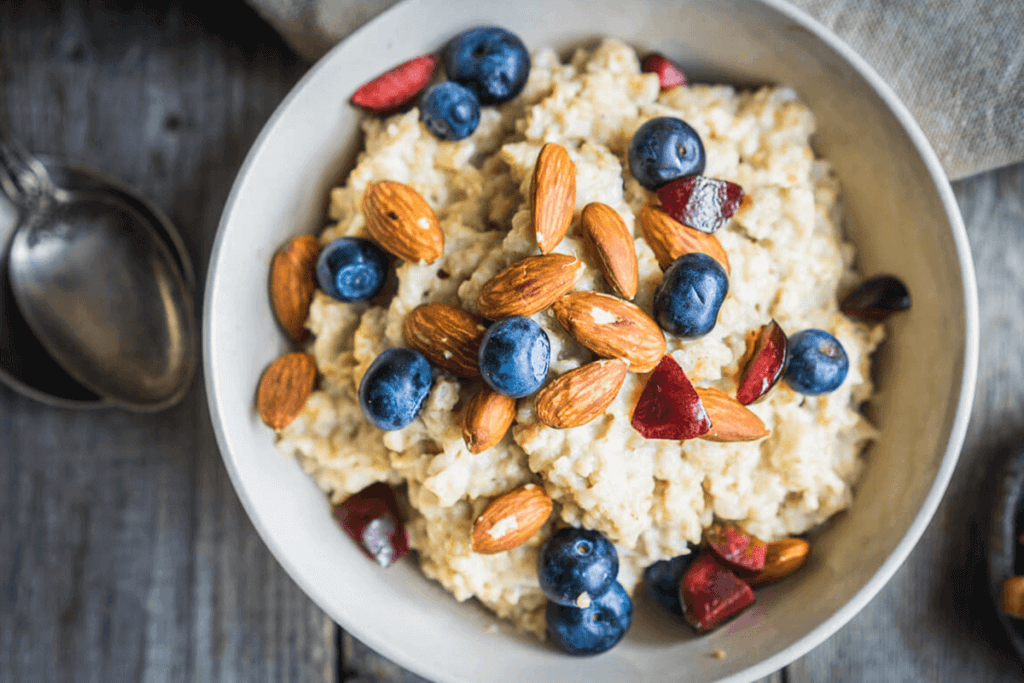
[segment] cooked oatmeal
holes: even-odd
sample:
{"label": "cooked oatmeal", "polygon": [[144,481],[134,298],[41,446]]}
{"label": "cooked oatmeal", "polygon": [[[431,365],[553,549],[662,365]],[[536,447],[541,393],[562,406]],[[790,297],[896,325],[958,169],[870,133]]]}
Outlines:
{"label": "cooked oatmeal", "polygon": [[[364,122],[365,149],[343,186],[331,190],[330,225],[320,243],[365,233],[360,199],[369,183],[387,179],[410,185],[428,199],[445,233],[444,256],[429,265],[400,263],[397,292],[386,308],[338,302],[318,291],[306,325],[316,336],[310,348],[323,379],[298,418],[282,431],[278,448],[297,459],[336,504],[375,481],[406,485],[411,543],[424,573],[462,600],[473,597],[520,627],[543,636],[545,600],[536,577],[536,551],[556,523],[598,529],[616,544],[620,559],[619,581],[632,594],[645,566],[686,552],[713,520],[733,521],[761,539],[772,540],[804,532],[849,505],[862,465],[861,451],[876,432],[856,409],[872,394],[868,357],[882,337],[881,328],[853,322],[838,312],[837,291],[857,278],[850,268],[855,249],[841,235],[837,182],[826,160],[816,159],[809,144],[815,118],[790,89],[770,87],[742,92],[728,86],[695,85],[660,91],[656,75],[642,73],[634,50],[609,38],[592,51],[580,50],[564,65],[552,50],[535,53],[527,86],[518,98],[499,108],[484,108],[478,130],[464,142],[440,142],[420,123],[417,111]],[[652,195],[630,176],[626,156],[632,134],[646,119],[667,115],[684,119],[700,133],[708,155],[705,175],[741,184],[750,200],[717,234],[730,262],[729,290],[714,330],[696,341],[667,336],[668,350],[696,386],[716,386],[732,395],[748,334],[774,318],[787,333],[813,327],[829,331],[843,343],[850,360],[849,376],[836,392],[818,397],[800,395],[781,384],[751,408],[772,433],[755,442],[645,440],[629,423],[644,377],[631,373],[607,413],[583,426],[557,431],[537,421],[534,397],[520,399],[514,427],[497,446],[473,455],[462,440],[461,412],[480,385],[440,372],[419,416],[405,429],[384,433],[365,420],[358,405],[359,381],[377,354],[402,345],[405,315],[424,302],[449,302],[476,313],[479,290],[500,269],[537,251],[527,198],[533,166],[543,144],[556,141],[567,149],[577,168],[576,219],[584,205],[597,200],[614,208],[634,231],[641,280],[634,302],[649,313],[662,270],[635,225],[635,216]],[[527,482],[541,483],[556,504],[550,522],[523,546],[491,556],[470,552],[471,524],[494,497]],[[550,379],[595,359],[545,311],[533,316],[551,339]],[[609,291],[593,257],[573,229],[553,251],[578,256],[588,265],[575,290]]]}

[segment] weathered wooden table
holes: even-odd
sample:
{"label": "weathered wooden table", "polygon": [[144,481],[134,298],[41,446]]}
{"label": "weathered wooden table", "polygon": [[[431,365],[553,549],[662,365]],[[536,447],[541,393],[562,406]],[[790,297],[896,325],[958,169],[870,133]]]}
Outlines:
{"label": "weathered wooden table", "polygon": [[[200,380],[180,405],[157,415],[138,415],[119,411],[77,412],[46,407],[0,386],[0,682],[385,681],[420,681],[338,630],[289,579],[268,552],[241,509],[217,452]],[[245,152],[274,108],[307,67],[243,3],[149,2],[146,9],[113,0],[0,3],[0,123],[35,151],[71,156],[123,179],[166,211],[180,228],[202,278],[223,203]],[[981,365],[977,397],[966,446],[944,502],[917,549],[880,595],[834,637],[770,679],[776,681],[1014,681],[1024,674],[994,616],[986,581],[983,554],[994,471],[1008,450],[1021,446],[1024,425],[1024,164],[954,184],[974,249],[981,299]]]}

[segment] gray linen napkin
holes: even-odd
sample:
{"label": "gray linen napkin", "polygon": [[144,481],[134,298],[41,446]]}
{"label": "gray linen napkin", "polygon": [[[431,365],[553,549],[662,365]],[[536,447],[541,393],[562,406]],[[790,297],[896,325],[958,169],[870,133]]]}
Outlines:
{"label": "gray linen napkin", "polygon": [[[951,180],[1024,160],[1024,0],[790,0],[837,33],[885,78],[914,115],[932,144]],[[335,43],[398,0],[247,0],[304,59],[316,60]]]}

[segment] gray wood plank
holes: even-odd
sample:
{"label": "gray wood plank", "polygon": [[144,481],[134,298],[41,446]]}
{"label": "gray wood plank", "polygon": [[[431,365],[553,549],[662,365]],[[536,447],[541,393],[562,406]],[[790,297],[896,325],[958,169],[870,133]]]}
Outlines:
{"label": "gray wood plank", "polygon": [[[134,415],[112,410],[85,414],[47,408],[0,388],[0,586],[0,681],[334,681],[338,667],[333,624],[287,577],[255,533],[232,490],[216,448],[199,377],[188,396],[178,407],[155,415]],[[237,168],[264,121],[306,67],[291,54],[276,35],[243,4],[163,3],[143,9],[126,4],[69,1],[56,7],[39,3],[0,3],[0,121],[34,150],[71,156],[120,177],[167,211],[180,228],[202,278],[219,215]]]}
{"label": "gray wood plank", "polygon": [[979,382],[966,443],[946,496],[929,528],[904,566],[874,600],[840,632],[787,669],[790,683],[837,681],[968,681],[980,683],[1020,681],[1024,672],[996,618],[988,588],[984,556],[990,509],[994,504],[994,478],[1008,452],[1024,445],[1024,315],[1024,163],[954,184],[971,242],[979,285],[981,342]]}

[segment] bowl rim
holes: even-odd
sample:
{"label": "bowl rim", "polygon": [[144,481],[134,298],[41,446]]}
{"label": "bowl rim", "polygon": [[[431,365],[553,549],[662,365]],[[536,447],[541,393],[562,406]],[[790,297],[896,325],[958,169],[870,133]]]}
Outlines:
{"label": "bowl rim", "polygon": [[[803,10],[783,0],[749,0],[779,13],[801,26],[845,61],[876,93],[910,139],[940,197],[951,234],[960,271],[964,310],[964,347],[959,396],[946,447],[928,494],[900,541],[867,582],[842,607],[793,644],[754,665],[720,679],[718,683],[747,683],[774,673],[824,642],[857,614],[878,593],[907,558],[929,524],[944,495],[956,466],[966,434],[977,382],[979,351],[979,317],[976,279],[969,241],[956,198],[939,158],[905,105],[871,65],[832,31]],[[324,54],[289,91],[258,134],[238,171],[222,213],[210,254],[203,304],[203,371],[210,415],[218,447],[234,489],[255,530],[284,570],[319,608],[328,603],[316,585],[307,585],[298,569],[268,532],[257,512],[257,506],[242,486],[242,477],[231,458],[223,456],[229,449],[215,376],[210,370],[213,351],[211,337],[215,264],[226,247],[224,236],[247,173],[257,160],[267,139],[277,131],[285,111],[303,88],[350,38],[370,31],[417,0],[402,0],[363,25]],[[403,667],[438,682],[464,683],[444,671],[425,666],[357,624],[345,624],[343,628],[368,646]],[[341,622],[328,613],[339,626]]]}

